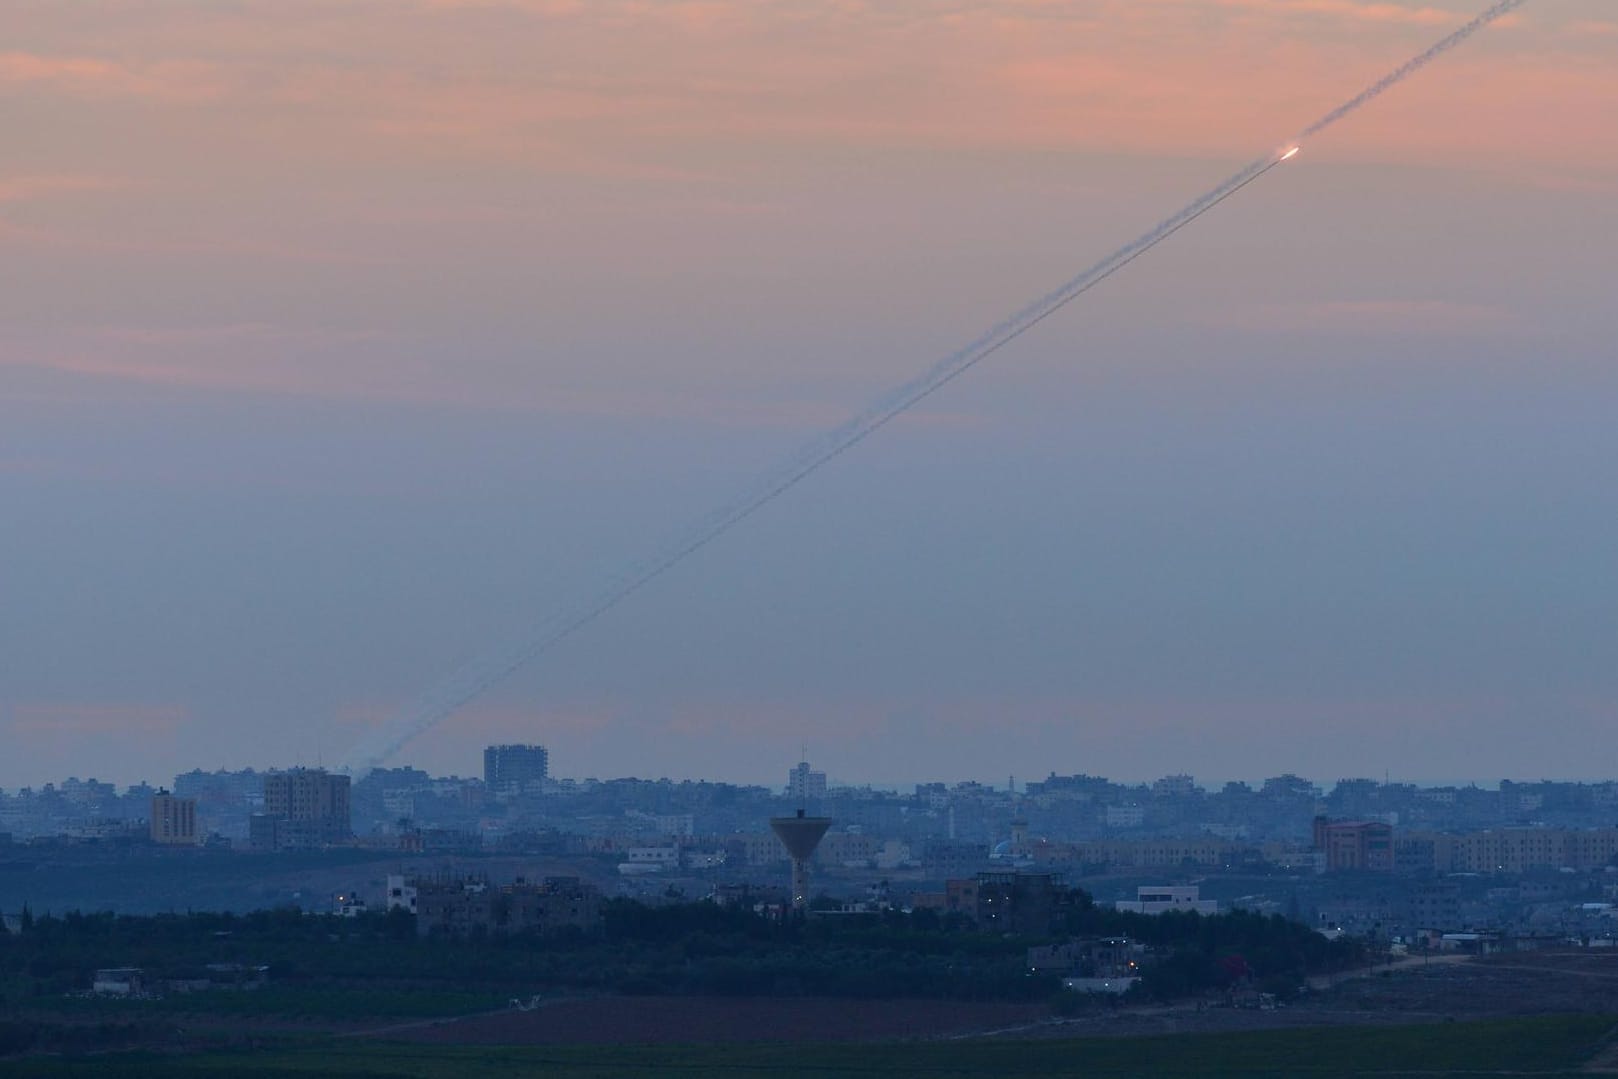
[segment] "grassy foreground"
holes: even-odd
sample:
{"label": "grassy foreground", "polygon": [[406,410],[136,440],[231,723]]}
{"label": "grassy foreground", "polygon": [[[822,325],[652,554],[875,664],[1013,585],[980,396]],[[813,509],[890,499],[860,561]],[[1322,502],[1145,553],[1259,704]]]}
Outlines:
{"label": "grassy foreground", "polygon": [[257,1052],[190,1055],[122,1054],[0,1062],[0,1074],[22,1077],[121,1076],[344,1077],[420,1079],[496,1079],[532,1075],[571,1079],[661,1075],[835,1079],[905,1075],[959,1079],[1076,1076],[1097,1079],[1174,1076],[1190,1079],[1392,1076],[1534,1075],[1544,1079],[1575,1076],[1613,1031],[1613,1018],[1586,1016],[1551,1017],[1385,1028],[1342,1028],[1130,1039],[935,1042],[911,1044],[788,1046],[480,1048],[423,1046],[346,1040]]}

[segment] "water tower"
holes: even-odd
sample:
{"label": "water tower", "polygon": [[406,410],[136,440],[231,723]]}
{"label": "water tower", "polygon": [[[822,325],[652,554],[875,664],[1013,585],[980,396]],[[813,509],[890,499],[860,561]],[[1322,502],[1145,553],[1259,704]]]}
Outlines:
{"label": "water tower", "polygon": [[792,905],[794,909],[805,909],[808,899],[808,862],[831,823],[831,818],[806,816],[804,809],[798,809],[796,816],[770,818],[771,829],[787,849],[792,859]]}

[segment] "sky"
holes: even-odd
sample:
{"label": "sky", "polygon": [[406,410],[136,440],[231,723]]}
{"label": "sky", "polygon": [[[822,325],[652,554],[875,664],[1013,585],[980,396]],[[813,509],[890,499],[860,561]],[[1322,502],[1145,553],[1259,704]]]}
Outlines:
{"label": "sky", "polygon": [[[594,591],[822,431],[1138,233],[1466,20],[1482,0],[231,0],[9,0],[0,19],[0,788],[78,777],[159,783],[193,768],[335,764],[465,661],[508,647],[574,596]],[[1618,17],[1609,0],[1535,0],[1306,146],[1303,153],[400,752],[392,763],[474,775],[490,742],[543,742],[557,776],[668,776],[779,783],[802,749],[838,783],[1093,773],[1122,779],[1388,776],[1413,781],[1614,777],[1618,631],[1618,354]]]}

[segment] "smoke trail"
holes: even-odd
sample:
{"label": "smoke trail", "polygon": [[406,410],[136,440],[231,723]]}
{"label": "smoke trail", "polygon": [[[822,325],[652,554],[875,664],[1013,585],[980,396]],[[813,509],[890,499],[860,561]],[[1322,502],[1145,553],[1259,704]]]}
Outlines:
{"label": "smoke trail", "polygon": [[1425,51],[1404,64],[1303,130],[1298,139],[1306,138],[1323,130],[1382,94],[1437,58],[1464,42],[1474,34],[1502,16],[1524,4],[1528,0],[1501,0]]}
{"label": "smoke trail", "polygon": [[[1127,244],[1002,321],[964,347],[942,359],[813,442],[764,476],[732,502],[721,506],[608,583],[592,600],[535,627],[515,648],[468,663],[432,689],[410,711],[354,747],[348,767],[358,776],[366,773],[398,749],[558,643],[577,632],[888,424],[1253,182],[1293,155],[1296,140],[1255,160]],[[1526,0],[1502,0],[1303,130],[1298,139],[1321,132],[1407,78]]]}

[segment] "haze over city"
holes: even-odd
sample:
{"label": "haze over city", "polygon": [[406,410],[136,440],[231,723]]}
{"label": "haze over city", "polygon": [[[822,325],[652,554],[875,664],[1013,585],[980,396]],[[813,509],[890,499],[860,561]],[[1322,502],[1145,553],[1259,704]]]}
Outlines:
{"label": "haze over city", "polygon": [[[1126,240],[1472,15],[1476,4],[1283,0],[844,5],[541,2],[247,3],[214,8],[23,1],[0,10],[0,94],[11,120],[0,176],[0,555],[0,788],[83,774],[123,783],[218,767],[331,763],[462,662],[517,639],[560,598],[608,579],[813,436]],[[1618,703],[1613,313],[1618,207],[1618,24],[1606,2],[1559,0],[1529,5],[1307,146],[1301,155],[404,749],[398,761],[468,775],[488,743],[544,741],[560,774],[774,778],[801,745],[844,783],[1086,772],[1143,780],[1186,769],[1201,777],[1612,778],[1604,747]]]}

